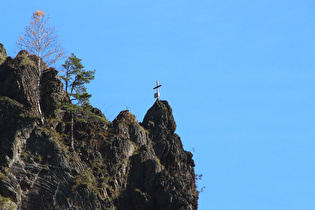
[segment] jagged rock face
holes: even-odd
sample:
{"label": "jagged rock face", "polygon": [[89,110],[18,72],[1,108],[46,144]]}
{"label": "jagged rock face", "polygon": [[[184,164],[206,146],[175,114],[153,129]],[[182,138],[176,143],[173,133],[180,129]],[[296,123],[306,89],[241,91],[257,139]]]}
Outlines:
{"label": "jagged rock face", "polygon": [[60,105],[60,102],[70,102],[69,98],[68,98],[66,93],[63,89],[63,82],[62,84],[61,79],[58,75],[58,71],[53,68],[49,68],[42,73],[40,90],[41,100],[41,104],[42,110],[46,117],[53,117],[57,118],[60,113],[56,112],[56,111]]}
{"label": "jagged rock face", "polygon": [[[1,65],[0,72],[0,96],[7,96],[13,99],[30,108],[36,107],[36,103],[35,92],[38,76],[37,63],[37,57],[33,55],[29,55],[28,51],[22,50],[18,54],[14,59],[8,57],[5,62]],[[58,75],[57,76],[57,71],[52,68],[47,69],[47,65],[42,62],[41,68],[45,69],[42,74],[41,81],[39,98],[44,97],[44,99],[40,100],[45,110],[47,115],[50,115],[52,111],[56,109],[55,103],[66,99],[65,91],[63,89],[63,85]],[[49,106],[53,106],[50,109]]]}
{"label": "jagged rock face", "polygon": [[[194,163],[191,153],[184,151],[180,138],[175,132],[176,126],[172,113],[172,109],[166,101],[157,100],[147,113],[142,124],[127,110],[121,112],[113,122],[108,122],[99,109],[93,108],[89,110],[77,109],[74,114],[74,151],[70,149],[69,134],[70,130],[69,119],[70,113],[59,104],[68,99],[62,88],[62,83],[55,69],[51,68],[44,71],[41,78],[41,104],[46,120],[44,125],[40,125],[38,117],[33,111],[34,101],[32,88],[33,80],[31,68],[19,65],[23,60],[7,58],[4,64],[0,66],[0,202],[2,208],[37,209],[171,209],[197,209],[198,197],[195,182]],[[23,52],[25,57],[30,57],[27,52]]]}
{"label": "jagged rock face", "polygon": [[[170,194],[164,194],[164,201],[171,198],[177,201],[170,209],[186,209],[191,204],[196,204],[198,199],[196,193],[194,166],[195,166],[192,156],[193,156],[190,152],[184,151],[180,138],[177,134],[173,134],[176,128],[176,124],[172,114],[172,110],[167,101],[163,101],[157,100],[153,106],[149,110],[143,120],[143,126],[149,130],[150,136],[155,154],[165,168],[166,175],[168,175],[168,181],[171,185],[173,191],[171,194],[175,195],[170,197]],[[160,206],[166,209],[170,206],[168,204],[165,206]],[[160,195],[163,195],[162,191]]]}
{"label": "jagged rock face", "polygon": [[34,67],[30,66],[23,68],[20,64],[18,57],[15,59],[8,57],[5,62],[1,65],[0,72],[0,95],[9,97],[25,105],[26,106],[31,107],[36,104],[35,95],[34,90],[36,86],[36,79],[38,75]]}
{"label": "jagged rock face", "polygon": [[6,49],[5,49],[3,44],[0,43],[0,56],[7,57]]}
{"label": "jagged rock face", "polygon": [[0,65],[4,62],[7,56],[7,54],[6,50],[3,45],[3,44],[0,43]]}
{"label": "jagged rock face", "polygon": [[159,131],[163,130],[168,131],[173,135],[176,129],[176,124],[174,118],[172,114],[172,110],[167,101],[156,100],[155,104],[150,108],[144,118],[143,122],[143,126],[148,129],[151,129],[155,131]]}
{"label": "jagged rock face", "polygon": [[[0,67],[0,96],[6,96],[19,102],[36,116],[38,113],[36,103],[35,91],[38,77],[37,63],[38,57],[31,55],[26,51],[22,49],[14,59],[7,57],[5,62]],[[61,102],[69,102],[66,92],[63,89],[63,84],[60,77],[58,76],[58,72],[53,68],[48,68],[45,63],[41,62],[41,68],[45,70],[41,74],[39,90],[39,98],[41,105],[41,107],[44,117],[54,117],[59,119],[62,118],[61,114],[58,109]]]}

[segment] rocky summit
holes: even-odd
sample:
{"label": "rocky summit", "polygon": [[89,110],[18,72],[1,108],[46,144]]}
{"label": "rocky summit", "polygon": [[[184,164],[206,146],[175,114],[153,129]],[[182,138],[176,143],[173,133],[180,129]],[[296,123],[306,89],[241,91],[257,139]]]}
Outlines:
{"label": "rocky summit", "polygon": [[167,101],[157,100],[148,111],[141,123],[127,110],[121,112],[112,123],[108,121],[99,109],[91,107],[84,109],[78,106],[74,113],[74,150],[70,145],[70,112],[63,104],[70,102],[57,71],[53,68],[48,68],[44,63],[40,83],[40,101],[45,123],[41,125],[34,92],[38,75],[34,62],[39,58],[23,50],[14,58],[8,57],[2,44],[0,44],[0,209],[120,209],[129,210],[154,209],[158,210],[197,209],[198,203],[198,192],[196,188],[193,155],[184,150],[180,137],[175,133],[176,127],[171,108]]}

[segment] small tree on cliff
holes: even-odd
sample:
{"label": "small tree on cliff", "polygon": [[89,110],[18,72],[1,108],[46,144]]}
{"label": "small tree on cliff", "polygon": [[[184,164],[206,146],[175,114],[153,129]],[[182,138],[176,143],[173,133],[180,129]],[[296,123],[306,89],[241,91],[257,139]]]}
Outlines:
{"label": "small tree on cliff", "polygon": [[[78,58],[72,53],[68,58],[63,65],[64,71],[65,72],[64,76],[61,76],[65,83],[65,89],[71,102],[75,102],[76,105],[80,105],[84,108],[90,106],[89,99],[92,94],[88,94],[85,85],[89,83],[94,79],[95,70],[91,71],[89,70],[85,70],[82,64],[82,59]],[[72,103],[66,105],[70,111],[71,115],[70,143],[73,150],[74,149],[73,130],[73,122],[75,107]]]}
{"label": "small tree on cliff", "polygon": [[91,71],[89,70],[85,70],[83,65],[82,64],[82,59],[78,58],[72,53],[65,62],[66,63],[62,65],[64,69],[65,74],[62,77],[65,83],[65,89],[71,101],[76,101],[76,103],[75,104],[83,106],[89,105],[89,99],[91,95],[87,93],[86,88],[84,85],[90,83],[94,78],[95,70]]}
{"label": "small tree on cliff", "polygon": [[19,37],[17,41],[17,45],[22,49],[27,50],[29,53],[37,55],[37,74],[38,72],[37,82],[35,90],[35,94],[38,110],[42,124],[44,123],[38,94],[40,83],[41,72],[43,71],[41,61],[41,59],[48,65],[55,63],[55,62],[64,58],[64,53],[59,41],[58,40],[58,36],[56,32],[55,28],[49,27],[48,24],[49,17],[45,17],[45,12],[37,10],[32,16],[30,24],[26,26],[25,30],[25,34]]}

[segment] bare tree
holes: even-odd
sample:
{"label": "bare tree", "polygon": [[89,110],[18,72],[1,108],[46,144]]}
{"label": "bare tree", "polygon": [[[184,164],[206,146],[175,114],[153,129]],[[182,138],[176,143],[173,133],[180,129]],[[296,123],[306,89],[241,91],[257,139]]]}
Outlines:
{"label": "bare tree", "polygon": [[35,94],[38,110],[42,124],[44,124],[44,121],[42,113],[38,94],[39,90],[40,83],[41,73],[44,69],[42,69],[41,58],[48,66],[65,57],[63,49],[60,44],[58,34],[57,36],[55,28],[48,26],[49,17],[45,17],[45,12],[37,10],[32,16],[30,24],[26,26],[24,35],[22,35],[18,38],[17,45],[22,49],[29,51],[28,53],[37,55],[37,72],[38,70],[37,84],[35,90]]}

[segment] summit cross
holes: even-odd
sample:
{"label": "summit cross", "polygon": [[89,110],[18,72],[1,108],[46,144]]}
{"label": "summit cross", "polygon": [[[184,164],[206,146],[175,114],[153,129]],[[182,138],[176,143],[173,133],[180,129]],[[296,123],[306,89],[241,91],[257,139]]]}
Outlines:
{"label": "summit cross", "polygon": [[159,91],[159,87],[163,86],[158,84],[160,83],[157,81],[156,87],[152,88],[157,90],[158,91],[154,94],[154,98],[160,99],[159,98],[160,94]]}

